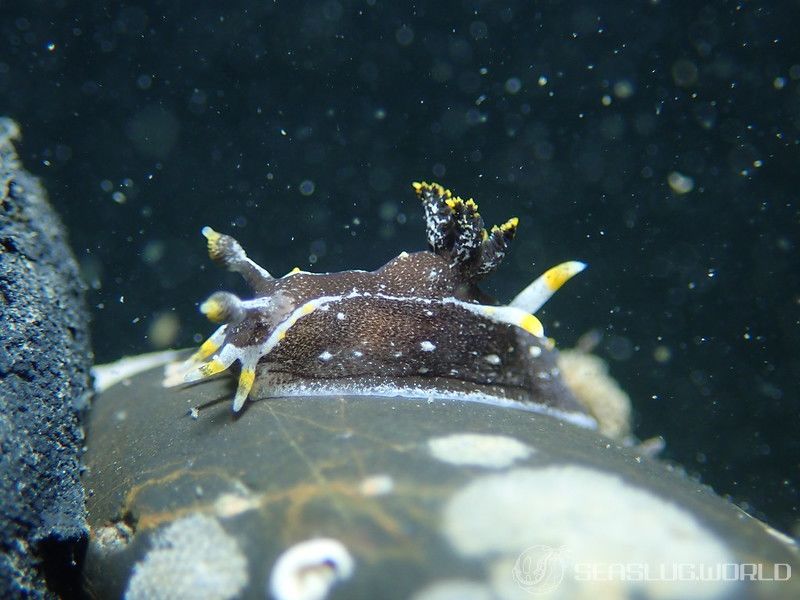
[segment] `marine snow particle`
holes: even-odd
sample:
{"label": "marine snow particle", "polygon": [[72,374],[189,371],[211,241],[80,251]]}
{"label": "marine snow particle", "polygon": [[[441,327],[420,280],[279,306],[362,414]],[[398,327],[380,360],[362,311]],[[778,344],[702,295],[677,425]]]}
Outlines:
{"label": "marine snow particle", "polygon": [[197,513],[173,522],[155,535],[152,546],[142,561],[135,564],[125,595],[126,600],[193,598],[208,600],[227,600],[238,596],[248,582],[247,561],[234,538],[227,534],[216,518]]}
{"label": "marine snow particle", "polygon": [[667,181],[671,189],[676,193],[681,195],[689,192],[693,190],[695,185],[693,178],[682,174],[676,171],[672,171],[667,177]]}
{"label": "marine snow particle", "polygon": [[352,575],[354,568],[354,560],[342,543],[337,540],[328,538],[314,538],[299,543],[289,548],[277,560],[270,575],[269,591],[276,600],[323,600],[335,583],[346,580]]}
{"label": "marine snow particle", "polygon": [[461,465],[500,469],[509,467],[516,461],[526,459],[533,453],[533,449],[519,441],[508,436],[465,433],[429,439],[428,444],[428,449],[431,455],[438,460],[455,465]]}

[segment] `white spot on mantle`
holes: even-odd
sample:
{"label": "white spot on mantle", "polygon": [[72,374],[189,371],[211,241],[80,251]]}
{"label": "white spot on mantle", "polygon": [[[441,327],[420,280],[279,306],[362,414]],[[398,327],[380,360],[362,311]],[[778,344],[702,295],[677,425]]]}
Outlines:
{"label": "white spot on mantle", "polygon": [[347,579],[352,575],[354,568],[353,558],[342,543],[337,540],[328,538],[314,538],[299,543],[286,550],[277,560],[270,575],[269,591],[276,600],[321,600],[325,598],[336,583]]}
{"label": "white spot on mantle", "polygon": [[423,352],[431,352],[435,350],[436,349],[436,345],[431,342],[427,340],[420,342],[420,346]]}
{"label": "white spot on mantle", "polygon": [[496,435],[464,433],[429,439],[428,448],[432,456],[441,461],[456,465],[475,466],[500,469],[509,467],[516,461],[526,459],[533,453],[533,449],[512,437]]}
{"label": "white spot on mantle", "polygon": [[329,361],[332,357],[333,356],[329,351],[325,350],[320,354],[318,358],[323,361]]}
{"label": "white spot on mantle", "polygon": [[485,356],[484,355],[484,360],[488,363],[492,365],[500,365],[501,361],[500,357],[496,354],[490,354]]}
{"label": "white spot on mantle", "polygon": [[342,312],[338,312],[336,316],[338,320],[344,320],[346,317],[344,313]]}

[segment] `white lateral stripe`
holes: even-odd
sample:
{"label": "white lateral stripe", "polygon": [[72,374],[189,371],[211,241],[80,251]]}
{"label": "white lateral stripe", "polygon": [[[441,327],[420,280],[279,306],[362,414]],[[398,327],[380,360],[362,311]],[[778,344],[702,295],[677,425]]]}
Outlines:
{"label": "white lateral stripe", "polygon": [[587,264],[577,261],[568,261],[551,268],[535,280],[518,294],[512,301],[509,306],[518,308],[533,314],[537,312],[553,295],[564,283],[585,269]]}

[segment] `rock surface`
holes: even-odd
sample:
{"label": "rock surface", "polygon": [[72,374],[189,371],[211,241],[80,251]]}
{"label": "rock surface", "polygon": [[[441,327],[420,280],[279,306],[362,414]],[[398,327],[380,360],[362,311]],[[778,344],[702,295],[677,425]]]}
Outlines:
{"label": "rock surface", "polygon": [[[157,598],[161,597],[317,599],[322,598],[530,598],[533,591],[542,598],[777,598],[800,597],[800,563],[793,543],[680,472],[586,429],[541,414],[481,404],[418,399],[335,396],[262,400],[248,404],[240,417],[231,414],[232,378],[223,378],[180,390],[162,388],[162,369],[155,368],[125,378],[98,396],[89,421],[86,482],[91,533],[85,576],[90,597]],[[609,563],[648,567],[689,563],[701,568],[740,563],[760,564],[765,577],[793,569],[795,578],[787,582],[601,580]],[[601,569],[588,580],[578,577],[588,565]]]}
{"label": "rock surface", "polygon": [[64,229],[47,201],[41,183],[21,168],[11,141],[19,134],[15,122],[0,118],[0,333],[0,543],[0,597],[42,597],[68,594],[76,586],[78,549],[87,534],[79,458],[84,438],[78,417],[89,391],[88,378],[91,361],[88,334],[88,319],[77,265],[67,245]]}

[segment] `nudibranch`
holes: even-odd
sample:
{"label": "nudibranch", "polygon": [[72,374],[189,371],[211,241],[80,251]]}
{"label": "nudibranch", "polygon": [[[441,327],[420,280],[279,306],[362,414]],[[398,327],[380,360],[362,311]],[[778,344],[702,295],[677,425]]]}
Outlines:
{"label": "nudibranch", "polygon": [[429,250],[402,254],[373,272],[357,270],[319,274],[295,270],[277,279],[249,258],[235,238],[203,227],[211,260],[241,275],[254,292],[254,298],[246,301],[228,292],[216,292],[199,307],[211,321],[222,324],[185,364],[185,382],[194,382],[232,368],[238,372],[238,384],[232,408],[238,412],[249,397],[256,398],[325,394],[396,396],[479,401],[556,413],[591,426],[593,420],[560,379],[553,349],[534,313],[568,280],[586,267],[582,262],[572,261],[553,267],[528,286],[509,305],[500,305],[480,290],[477,283],[498,267],[516,233],[518,218],[486,230],[476,202],[458,197],[437,183],[413,183],[424,210]]}

